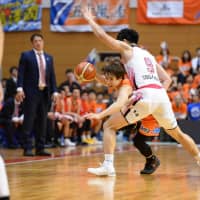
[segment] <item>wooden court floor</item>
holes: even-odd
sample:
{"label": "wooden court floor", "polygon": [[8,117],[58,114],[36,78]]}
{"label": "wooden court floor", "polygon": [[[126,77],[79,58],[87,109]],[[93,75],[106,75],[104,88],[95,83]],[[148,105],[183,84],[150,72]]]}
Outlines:
{"label": "wooden court floor", "polygon": [[50,149],[55,155],[47,159],[39,157],[34,157],[34,160],[27,158],[21,156],[23,150],[10,150],[0,149],[0,152],[6,160],[6,164],[12,200],[101,200],[200,200],[200,168],[190,156],[183,148],[176,145],[152,145],[153,150],[158,156],[161,162],[159,169],[152,175],[140,175],[139,172],[144,165],[144,158],[130,144],[118,145],[115,156],[115,163],[117,174],[116,178],[110,177],[98,177],[88,174],[86,170],[89,167],[95,167],[103,160],[102,146],[93,146],[70,148],[62,148]]}

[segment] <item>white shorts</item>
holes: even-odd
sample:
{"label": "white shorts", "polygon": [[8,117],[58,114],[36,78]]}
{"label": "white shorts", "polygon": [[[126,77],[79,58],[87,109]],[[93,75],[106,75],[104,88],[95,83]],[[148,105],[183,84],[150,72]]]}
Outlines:
{"label": "white shorts", "polygon": [[177,124],[177,121],[173,112],[172,108],[171,103],[165,90],[165,89],[144,88],[136,91],[135,90],[136,95],[139,91],[140,94],[141,92],[142,98],[135,103],[135,104],[128,108],[122,109],[122,113],[125,118],[129,124],[135,123],[136,122],[146,117],[151,114],[152,114],[159,124],[159,125],[165,129],[172,129],[176,128]]}

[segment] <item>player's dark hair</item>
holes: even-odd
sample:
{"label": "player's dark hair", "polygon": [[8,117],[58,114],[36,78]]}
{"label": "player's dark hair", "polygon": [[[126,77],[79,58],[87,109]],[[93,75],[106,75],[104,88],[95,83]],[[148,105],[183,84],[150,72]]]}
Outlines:
{"label": "player's dark hair", "polygon": [[123,29],[119,32],[117,36],[117,40],[123,41],[125,38],[128,42],[138,44],[139,39],[139,35],[137,31],[133,29],[130,29],[126,28],[124,29]]}
{"label": "player's dark hair", "polygon": [[126,72],[122,63],[120,62],[112,62],[114,63],[110,63],[110,64],[103,67],[102,70],[103,74],[108,75],[112,75],[116,77],[117,79],[121,78],[124,79],[124,77],[126,73]]}

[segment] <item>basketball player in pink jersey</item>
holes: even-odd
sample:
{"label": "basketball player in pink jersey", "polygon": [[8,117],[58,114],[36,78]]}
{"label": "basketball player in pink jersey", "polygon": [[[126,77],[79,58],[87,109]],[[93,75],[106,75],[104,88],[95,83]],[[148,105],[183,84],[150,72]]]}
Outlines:
{"label": "basketball player in pink jersey", "polygon": [[[5,167],[4,161],[1,156],[0,154],[0,200],[9,200],[9,190],[7,177]],[[1,66],[3,54],[3,49],[4,37],[3,28],[1,24],[1,21],[0,23],[0,70],[1,70]],[[3,99],[3,92],[1,82],[0,84],[0,103],[2,103]],[[0,75],[1,77],[1,74]],[[1,73],[1,71],[0,72]]]}
{"label": "basketball player in pink jersey", "polygon": [[[116,39],[108,35],[96,22],[90,8],[83,7],[81,12],[90,25],[94,33],[99,40],[112,49],[121,53],[122,61],[130,80],[135,84],[136,90],[121,110],[121,112],[116,112],[109,124],[107,124],[107,135],[104,137],[108,145],[104,147],[106,157],[102,165],[98,168],[89,168],[90,173],[98,175],[112,175],[114,170],[113,162],[114,150],[115,146],[116,130],[128,125],[136,122],[146,117],[151,114],[156,119],[160,126],[164,128],[167,133],[181,144],[196,160],[199,165],[200,163],[200,154],[198,149],[192,138],[186,134],[182,132],[178,125],[165,89],[168,87],[165,82],[161,84],[160,80],[165,72],[160,65],[159,66],[154,57],[147,51],[138,47],[137,44],[139,39],[139,35],[135,30],[129,29],[124,29],[119,32]],[[102,116],[89,114],[86,117],[90,119],[98,117],[98,118],[102,118],[106,116]]]}

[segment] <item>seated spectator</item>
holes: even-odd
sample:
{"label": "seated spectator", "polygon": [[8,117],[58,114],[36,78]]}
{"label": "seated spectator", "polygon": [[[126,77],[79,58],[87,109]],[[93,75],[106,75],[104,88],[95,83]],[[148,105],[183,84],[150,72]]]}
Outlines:
{"label": "seated spectator", "polygon": [[191,54],[189,50],[186,50],[182,53],[181,60],[179,60],[179,64],[178,65],[179,67],[178,82],[181,82],[182,84],[186,82],[186,77],[192,73],[192,67],[191,58]]}
{"label": "seated spectator", "polygon": [[[15,97],[11,97],[6,100],[3,104],[2,110],[0,112],[0,124],[3,128],[5,131],[5,135],[7,140],[7,144],[8,148],[17,148],[18,146],[18,144],[17,143],[22,144],[21,138],[20,135],[23,119],[23,114],[22,107],[21,103],[16,100],[16,94]],[[16,139],[18,139],[18,141],[16,144]],[[18,135],[16,135],[15,134],[18,132]],[[18,138],[16,137],[18,136]]]}
{"label": "seated spectator", "polygon": [[[106,105],[103,93],[97,93],[96,102],[96,113],[100,113],[101,112],[107,108],[107,103]],[[93,138],[97,144],[101,144],[101,141],[99,141],[98,136],[102,128],[102,126],[103,120],[99,120],[99,121],[95,127],[94,126],[93,133]]]}
{"label": "seated spectator", "polygon": [[197,71],[200,67],[200,47],[196,48],[196,56],[192,58],[192,72],[194,75],[197,74]]}
{"label": "seated spectator", "polygon": [[3,91],[3,95],[5,98],[5,94],[6,86],[7,78],[3,78],[1,81],[1,83]]}
{"label": "seated spectator", "polygon": [[160,54],[157,56],[156,57],[157,62],[162,66],[164,66],[162,67],[166,69],[168,68],[171,61],[170,51],[169,50],[168,45],[164,40],[162,43],[161,41],[160,48]]}
{"label": "seated spectator", "polygon": [[49,112],[48,115],[49,118],[56,121],[55,126],[56,126],[56,130],[59,131],[61,136],[60,137],[60,138],[64,137],[64,145],[63,145],[61,141],[60,146],[76,146],[74,145],[76,144],[71,141],[72,134],[72,130],[70,129],[70,125],[72,121],[74,121],[73,117],[72,117],[67,113],[69,112],[70,114],[72,105],[71,102],[71,98],[69,97],[66,98],[65,94],[65,89],[61,89],[60,91],[60,95],[59,100],[58,100],[56,105],[55,106],[55,112]]}
{"label": "seated spectator", "polygon": [[[93,141],[91,139],[91,121],[89,119],[81,118],[83,119],[82,123],[83,122],[80,131],[79,129],[81,136],[81,144],[93,144]],[[83,92],[82,90],[81,97],[81,111],[80,115],[83,116],[88,113],[90,112],[90,107],[88,99],[88,93],[85,89]]]}
{"label": "seated spectator", "polygon": [[10,78],[8,79],[7,79],[6,83],[5,92],[4,100],[5,100],[11,97],[14,97],[16,92],[17,87],[17,83],[18,69],[16,66],[14,66],[10,68],[9,70],[10,74]]}
{"label": "seated spectator", "polygon": [[[93,90],[91,90],[90,89],[88,98],[89,102],[89,112],[94,113],[98,112],[97,111],[97,95],[95,91]],[[99,130],[100,125],[101,127],[102,122],[101,120],[93,119],[91,121],[91,127],[93,132],[95,133],[95,131]],[[96,139],[96,137],[93,139],[91,139],[92,143],[95,143]]]}
{"label": "seated spectator", "polygon": [[67,69],[65,73],[66,75],[66,81],[62,82],[59,87],[59,89],[60,89],[67,85],[69,88],[71,93],[73,90],[74,89],[79,89],[81,92],[81,87],[79,83],[77,82],[72,69]]}
{"label": "seated spectator", "polygon": [[195,121],[200,120],[200,104],[199,93],[198,95],[197,93],[193,95],[192,98],[192,102],[188,104],[187,108],[188,114],[188,119]]}
{"label": "seated spectator", "polygon": [[187,105],[188,104],[184,103],[183,97],[182,99],[181,95],[176,95],[178,96],[175,96],[173,101],[172,102],[172,106],[175,116],[177,120],[182,119],[186,119],[187,115]]}

